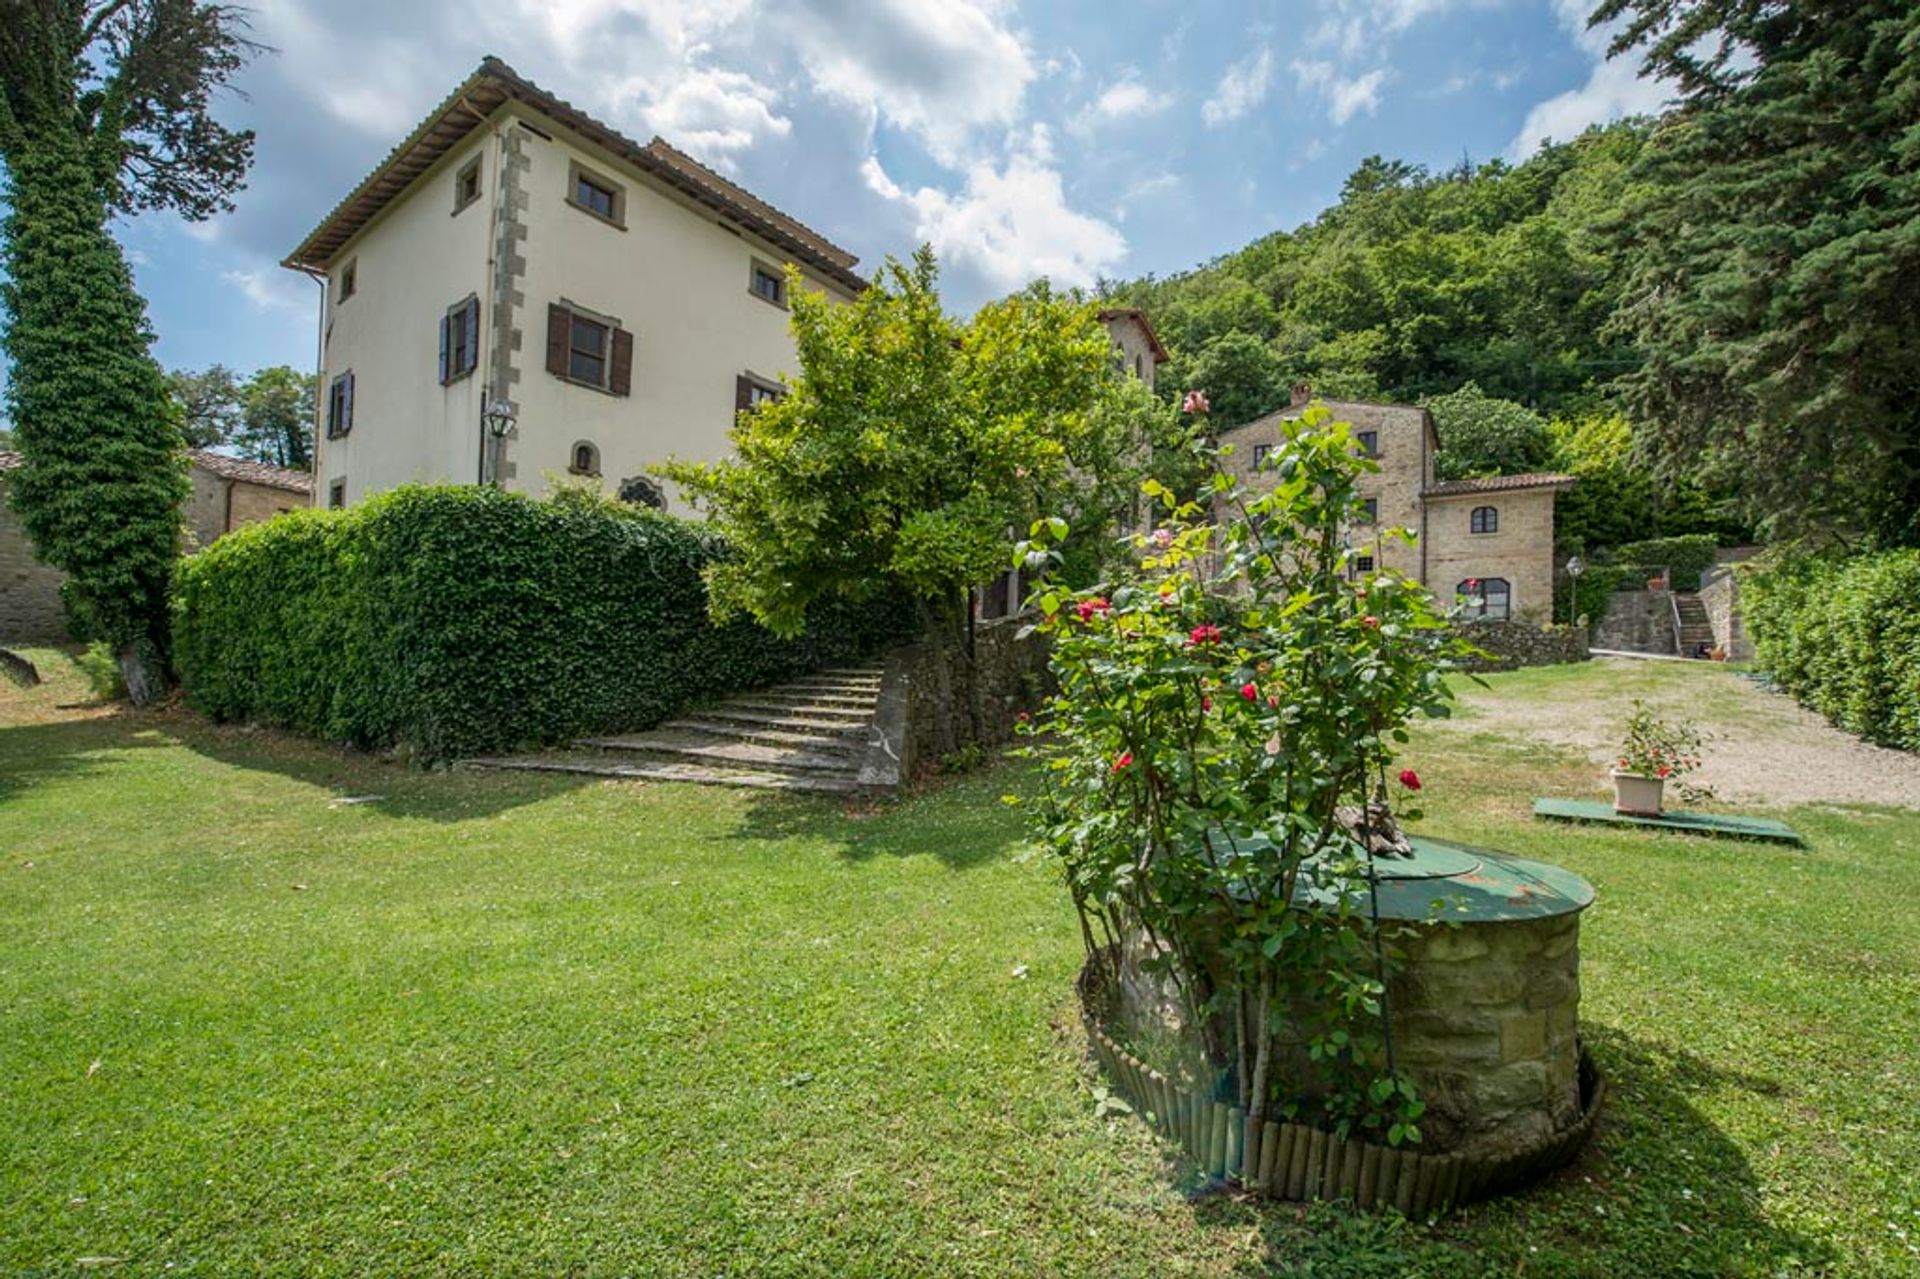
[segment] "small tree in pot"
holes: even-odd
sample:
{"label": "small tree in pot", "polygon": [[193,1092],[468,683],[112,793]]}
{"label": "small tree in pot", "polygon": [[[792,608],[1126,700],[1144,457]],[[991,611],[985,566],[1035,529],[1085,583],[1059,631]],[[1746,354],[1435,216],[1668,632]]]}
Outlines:
{"label": "small tree in pot", "polygon": [[[1361,516],[1358,479],[1377,467],[1322,407],[1282,426],[1282,440],[1268,457],[1275,485],[1262,494],[1216,468],[1198,503],[1184,503],[1151,482],[1168,523],[1140,539],[1136,565],[1101,589],[1073,594],[1043,586],[1035,595],[1061,689],[1032,724],[1047,783],[1035,822],[1040,840],[1062,864],[1092,961],[1118,982],[1126,937],[1142,933],[1195,1014],[1222,1085],[1253,1120],[1282,1114],[1399,1143],[1417,1139],[1421,1103],[1395,1063],[1384,1005],[1388,958],[1369,890],[1372,857],[1401,843],[1387,801],[1392,758],[1411,715],[1448,713],[1444,671],[1462,648],[1430,594],[1394,571],[1361,570],[1343,535]],[[1062,521],[1041,521],[1021,553],[1028,570],[1045,569],[1067,531]],[[1397,792],[1411,797],[1420,779],[1401,772]],[[1204,396],[1189,395],[1188,412],[1205,412]]]}
{"label": "small tree in pot", "polygon": [[1658,816],[1662,813],[1665,783],[1699,768],[1703,737],[1693,725],[1684,721],[1667,721],[1657,717],[1644,701],[1636,699],[1627,722],[1618,760],[1611,774],[1615,789],[1615,811],[1640,816]]}

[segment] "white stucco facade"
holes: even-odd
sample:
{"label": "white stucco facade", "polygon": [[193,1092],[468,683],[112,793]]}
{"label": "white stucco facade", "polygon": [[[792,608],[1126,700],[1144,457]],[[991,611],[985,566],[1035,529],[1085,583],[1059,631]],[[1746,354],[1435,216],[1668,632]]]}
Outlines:
{"label": "white stucco facade", "polygon": [[[290,264],[326,277],[314,504],[351,504],[404,483],[483,481],[490,471],[482,419],[486,404],[504,398],[516,409],[517,429],[505,444],[500,480],[509,488],[540,493],[557,478],[598,483],[609,493],[668,457],[709,460],[725,456],[744,376],[769,387],[797,369],[788,308],[755,293],[755,267],[779,273],[800,256],[758,232],[754,218],[812,234],[668,149],[680,169],[665,180],[646,169],[652,154],[624,154],[511,97],[479,120],[338,244],[298,252]],[[632,366],[615,393],[550,371],[549,307],[558,304],[629,334]],[[471,297],[477,321],[472,368],[443,373],[443,318]],[[826,263],[802,262],[805,286],[844,301],[854,296],[851,257],[828,245]],[[582,173],[617,197],[612,218],[583,207],[572,198]],[[332,410],[332,386],[351,375],[351,416]],[[595,465],[583,474],[574,466],[579,444],[589,445]],[[667,485],[672,508],[687,509]]]}

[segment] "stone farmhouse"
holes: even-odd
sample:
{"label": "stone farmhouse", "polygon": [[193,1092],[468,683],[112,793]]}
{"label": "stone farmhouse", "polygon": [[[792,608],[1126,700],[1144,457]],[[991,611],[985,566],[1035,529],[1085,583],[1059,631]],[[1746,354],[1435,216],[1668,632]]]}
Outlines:
{"label": "stone farmhouse", "polygon": [[[1350,531],[1362,571],[1389,566],[1421,582],[1443,599],[1468,596],[1467,615],[1495,620],[1551,621],[1554,566],[1553,522],[1555,495],[1572,487],[1574,476],[1537,473],[1448,481],[1434,479],[1434,457],[1440,444],[1431,414],[1422,407],[1323,399],[1336,420],[1351,423],[1357,443],[1377,461],[1381,470],[1362,478],[1361,491],[1368,508],[1365,522]],[[1249,485],[1271,485],[1259,468],[1279,439],[1279,423],[1298,417],[1312,399],[1309,386],[1295,386],[1288,407],[1223,433],[1221,441],[1235,446],[1225,465]],[[1383,535],[1389,528],[1408,528],[1417,535],[1412,545]]]}
{"label": "stone farmhouse", "polygon": [[[780,393],[798,364],[789,328],[788,265],[798,267],[803,287],[846,301],[866,288],[853,255],[658,138],[638,144],[489,57],[301,242],[282,263],[320,282],[320,419],[316,451],[317,493],[332,508],[407,482],[499,482],[535,492],[561,474],[664,507],[679,505],[645,470],[672,455],[701,461],[723,457],[736,412]],[[512,432],[495,445],[483,421],[490,405],[512,409]]]}
{"label": "stone farmhouse", "polygon": [[[232,530],[311,503],[310,475],[204,451],[190,454],[191,492],[183,512],[186,551],[203,547]],[[5,503],[6,477],[23,464],[16,452],[0,452],[0,641],[17,642],[64,639],[68,631],[59,592],[63,575],[36,559],[19,519]]]}

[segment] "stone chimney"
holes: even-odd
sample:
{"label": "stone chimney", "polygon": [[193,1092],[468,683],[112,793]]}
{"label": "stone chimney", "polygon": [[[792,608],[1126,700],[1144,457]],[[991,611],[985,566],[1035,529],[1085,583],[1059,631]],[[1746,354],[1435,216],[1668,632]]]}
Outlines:
{"label": "stone chimney", "polygon": [[1312,389],[1310,383],[1306,381],[1292,383],[1290,390],[1291,398],[1289,407],[1298,408],[1307,405],[1312,397]]}

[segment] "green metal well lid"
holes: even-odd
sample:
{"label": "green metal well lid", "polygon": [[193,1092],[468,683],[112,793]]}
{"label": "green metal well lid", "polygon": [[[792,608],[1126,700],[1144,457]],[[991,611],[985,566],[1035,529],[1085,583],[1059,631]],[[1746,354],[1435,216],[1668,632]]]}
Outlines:
{"label": "green metal well lid", "polygon": [[[1409,836],[1412,857],[1379,857],[1374,860],[1380,918],[1399,920],[1441,920],[1470,923],[1541,919],[1580,912],[1593,902],[1596,890],[1582,877],[1562,868],[1483,848],[1420,836]],[[1295,902],[1302,906],[1329,899],[1303,875],[1295,886]]]}

